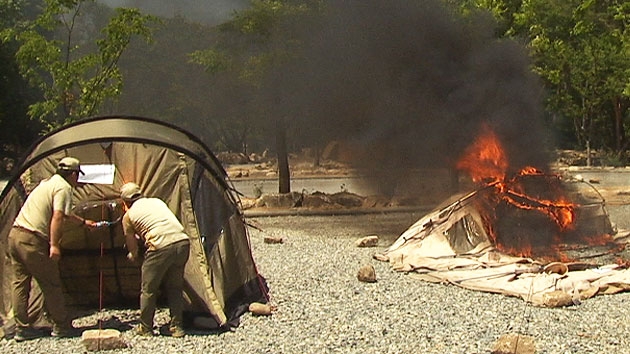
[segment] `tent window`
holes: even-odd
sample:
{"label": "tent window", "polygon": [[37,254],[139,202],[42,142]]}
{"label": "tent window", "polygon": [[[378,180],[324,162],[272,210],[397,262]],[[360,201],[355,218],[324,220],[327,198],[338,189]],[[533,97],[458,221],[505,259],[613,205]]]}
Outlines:
{"label": "tent window", "polygon": [[84,173],[84,175],[80,175],[78,180],[80,183],[101,184],[106,184],[110,185],[114,183],[114,176],[116,168],[114,164],[85,164],[81,165],[81,169]]}
{"label": "tent window", "polygon": [[470,214],[467,214],[452,226],[445,234],[445,235],[448,240],[451,247],[458,254],[466,253],[471,250],[481,242],[486,241],[485,233],[482,228]]}
{"label": "tent window", "polygon": [[222,234],[224,226],[228,223],[230,215],[233,211],[228,205],[223,194],[216,185],[209,180],[204,170],[197,166],[194,173],[194,177],[191,186],[191,195],[193,206],[196,212],[197,223],[200,235],[203,239],[206,252],[210,252]]}

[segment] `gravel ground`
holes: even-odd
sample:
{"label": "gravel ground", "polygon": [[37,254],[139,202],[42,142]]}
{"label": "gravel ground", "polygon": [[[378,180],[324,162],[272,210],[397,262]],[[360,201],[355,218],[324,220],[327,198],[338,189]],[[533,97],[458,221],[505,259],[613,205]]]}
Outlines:
{"label": "gravel ground", "polygon": [[[455,286],[427,283],[393,271],[388,264],[373,260],[372,255],[388,246],[403,231],[421,216],[418,212],[362,215],[261,217],[249,219],[263,231],[252,230],[252,247],[260,272],[266,277],[271,290],[271,302],[278,307],[271,317],[243,316],[241,324],[235,331],[221,334],[194,334],[178,339],[162,336],[151,338],[135,337],[126,331],[122,334],[130,348],[109,352],[124,353],[386,353],[488,353],[493,344],[501,335],[518,332],[534,337],[537,353],[630,353],[630,293],[594,297],[574,307],[554,309],[532,307],[517,298],[462,289]],[[79,338],[65,339],[43,338],[22,343],[6,340],[0,341],[0,352],[5,353],[49,353],[86,352]],[[74,321],[76,327],[94,326],[99,319],[115,318],[122,323],[133,323],[138,314],[137,310],[106,310],[100,313],[86,315]],[[371,263],[376,269],[378,281],[374,283],[360,283],[356,278],[358,267]],[[378,248],[356,248],[353,242],[358,238],[375,234],[381,238]],[[627,223],[628,205],[611,208],[611,219]],[[265,244],[263,236],[283,237],[283,244]],[[158,313],[158,325],[168,320],[164,309]]]}

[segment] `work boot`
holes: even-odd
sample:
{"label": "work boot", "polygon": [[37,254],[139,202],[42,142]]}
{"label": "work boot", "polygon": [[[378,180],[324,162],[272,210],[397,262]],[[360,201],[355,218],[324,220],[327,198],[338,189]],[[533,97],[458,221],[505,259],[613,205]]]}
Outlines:
{"label": "work boot", "polygon": [[39,330],[31,327],[17,327],[16,330],[14,337],[13,337],[17,342],[21,342],[38,338],[43,337],[43,333]]}
{"label": "work boot", "polygon": [[180,338],[185,336],[185,332],[182,327],[178,326],[172,326],[169,328],[171,336],[175,338]]}
{"label": "work boot", "polygon": [[134,326],[133,332],[135,335],[142,336],[152,336],[154,335],[153,330],[141,324],[138,324],[135,328]]}
{"label": "work boot", "polygon": [[60,326],[54,325],[51,333],[51,337],[60,338],[68,338],[77,337],[80,335],[79,330],[71,326]]}

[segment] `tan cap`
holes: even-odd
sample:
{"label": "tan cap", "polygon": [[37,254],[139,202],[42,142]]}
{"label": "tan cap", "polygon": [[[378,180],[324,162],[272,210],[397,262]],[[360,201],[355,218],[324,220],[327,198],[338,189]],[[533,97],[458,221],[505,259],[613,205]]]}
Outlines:
{"label": "tan cap", "polygon": [[80,162],[78,159],[71,157],[64,157],[59,161],[58,165],[58,169],[70,171],[77,171],[81,173],[82,174],[84,174],[80,167]]}
{"label": "tan cap", "polygon": [[122,186],[120,190],[121,194],[121,198],[125,200],[132,200],[140,196],[141,196],[141,190],[139,186],[135,183],[133,182],[128,182]]}

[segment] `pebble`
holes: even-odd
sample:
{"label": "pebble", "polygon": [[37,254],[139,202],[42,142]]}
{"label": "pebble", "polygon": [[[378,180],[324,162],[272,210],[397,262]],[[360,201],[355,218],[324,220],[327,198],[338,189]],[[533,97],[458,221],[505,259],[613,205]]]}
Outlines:
{"label": "pebble", "polygon": [[[509,333],[523,334],[533,338],[537,353],[558,354],[613,353],[630,353],[630,293],[598,296],[571,307],[553,309],[534,307],[517,298],[468,290],[451,285],[428,283],[392,270],[389,264],[372,259],[373,254],[381,251],[394,241],[400,233],[421,216],[413,213],[393,213],[362,215],[257,217],[254,221],[262,230],[250,229],[253,253],[260,272],[266,279],[270,287],[271,305],[278,307],[271,316],[242,315],[240,326],[233,332],[218,334],[194,334],[178,339],[162,336],[151,338],[131,336],[131,331],[123,331],[122,336],[130,344],[129,348],[113,350],[107,353],[318,353],[398,354],[403,353],[457,353],[464,354],[489,353],[497,339]],[[5,353],[50,353],[85,352],[79,338],[65,339],[43,338],[20,343],[10,340],[0,340],[0,352]],[[74,322],[75,326],[92,325],[99,316],[116,316],[120,318],[137,318],[138,309],[112,309],[78,318]],[[357,270],[365,264],[374,265],[378,280],[374,283],[359,282],[356,277]],[[380,235],[379,247],[361,248],[355,245],[356,239],[373,234]],[[266,244],[264,237],[282,237],[284,244]],[[157,322],[165,323],[168,319],[165,309],[160,309]]]}

